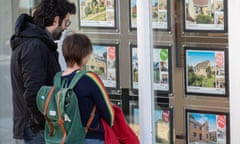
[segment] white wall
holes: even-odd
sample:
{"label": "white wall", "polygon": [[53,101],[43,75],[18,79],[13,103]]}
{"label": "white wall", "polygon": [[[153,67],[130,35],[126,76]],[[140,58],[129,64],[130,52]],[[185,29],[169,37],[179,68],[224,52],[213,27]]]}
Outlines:
{"label": "white wall", "polygon": [[240,9],[240,1],[238,0],[229,0],[228,3],[229,4],[228,9],[228,14],[229,39],[229,69],[230,89],[230,96],[229,94],[230,100],[230,132],[231,144],[239,144],[240,142],[239,129],[240,131],[240,79],[240,26],[239,28],[240,21],[239,17]]}

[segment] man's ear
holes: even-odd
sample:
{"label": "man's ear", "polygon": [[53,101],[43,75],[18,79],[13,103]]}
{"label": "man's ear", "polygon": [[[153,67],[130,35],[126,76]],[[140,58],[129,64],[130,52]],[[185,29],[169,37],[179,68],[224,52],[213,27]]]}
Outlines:
{"label": "man's ear", "polygon": [[55,16],[54,18],[53,25],[54,26],[58,27],[59,26],[60,18],[59,16]]}

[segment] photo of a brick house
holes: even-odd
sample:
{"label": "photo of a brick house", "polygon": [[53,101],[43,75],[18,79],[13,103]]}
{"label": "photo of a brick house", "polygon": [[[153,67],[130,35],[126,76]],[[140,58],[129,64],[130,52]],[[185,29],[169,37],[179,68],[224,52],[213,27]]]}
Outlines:
{"label": "photo of a brick house", "polygon": [[201,141],[208,142],[216,140],[216,131],[211,131],[210,133],[209,128],[207,120],[206,122],[202,124],[195,120],[191,118],[190,117],[189,124],[189,142],[194,142]]}
{"label": "photo of a brick house", "polygon": [[226,127],[227,123],[226,121],[226,117],[224,114],[216,112],[199,111],[193,110],[186,110],[186,116],[187,136],[187,144],[227,144],[226,142],[227,136]]}

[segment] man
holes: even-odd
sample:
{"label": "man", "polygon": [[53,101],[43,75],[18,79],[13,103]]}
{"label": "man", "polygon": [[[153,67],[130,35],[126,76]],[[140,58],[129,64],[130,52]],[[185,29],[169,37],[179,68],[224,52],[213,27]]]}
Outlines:
{"label": "man", "polygon": [[11,46],[12,50],[11,61],[11,78],[13,98],[13,137],[19,141],[19,139],[24,139],[25,144],[40,144],[44,143],[43,134],[44,125],[45,121],[43,116],[38,110],[36,104],[36,95],[41,85],[52,85],[54,76],[56,72],[60,71],[60,67],[58,61],[57,44],[53,41],[61,37],[61,32],[67,28],[70,24],[70,19],[69,21],[70,14],[76,14],[76,8],[74,4],[69,2],[66,0],[41,0],[40,4],[36,8],[32,17],[26,14],[21,14],[18,18],[16,22],[15,32],[11,38]]}

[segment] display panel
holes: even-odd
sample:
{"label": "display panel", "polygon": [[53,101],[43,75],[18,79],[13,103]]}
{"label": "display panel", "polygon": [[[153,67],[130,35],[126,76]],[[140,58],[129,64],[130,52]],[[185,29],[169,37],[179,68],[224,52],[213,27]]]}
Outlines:
{"label": "display panel", "polygon": [[208,31],[219,32],[226,32],[227,30],[227,1],[225,0],[183,0],[183,4],[185,12],[184,13],[184,31],[203,31],[210,32]]}
{"label": "display panel", "polygon": [[[171,50],[169,46],[154,46],[153,51],[153,67],[154,83],[153,83],[155,95],[165,94],[166,95],[172,91],[172,83],[171,78],[172,80],[171,55]],[[130,45],[131,51],[131,86],[133,90],[133,92],[136,92],[137,94],[138,84],[138,61],[137,46],[135,45]]]}
{"label": "display panel", "polygon": [[87,64],[86,65],[86,70],[92,71],[98,74],[98,75],[101,79],[103,81],[104,85],[107,89],[119,89],[119,75],[118,70],[119,72],[118,63],[118,45],[116,44],[95,44],[94,42],[93,47],[93,51]]}
{"label": "display panel", "polygon": [[185,73],[185,93],[188,94],[210,95],[217,96],[228,96],[228,75],[227,77],[228,71],[228,64],[227,60],[228,60],[227,56],[228,56],[226,48],[203,48],[189,47],[185,47],[184,67]]}
{"label": "display panel", "polygon": [[[155,140],[155,144],[172,144],[173,142],[173,112],[172,108],[164,107],[159,107],[154,109],[154,117],[155,135],[156,133]],[[131,111],[130,115],[132,116],[132,119],[129,124],[131,128],[135,131],[138,136],[140,136],[139,114],[139,110],[138,106],[134,105],[131,106]]]}
{"label": "display panel", "polygon": [[186,136],[187,136],[186,140],[186,144],[194,144],[198,143],[205,144],[230,144],[229,138],[230,140],[229,134],[230,130],[229,129],[229,117],[228,113],[220,112],[204,111],[190,110],[186,110]]}
{"label": "display panel", "polygon": [[116,17],[117,11],[116,0],[91,0],[93,1],[85,0],[78,0],[79,5],[80,29],[81,27],[96,28],[110,28],[115,29],[116,27]]}
{"label": "display panel", "polygon": [[[153,0],[152,7],[152,25],[153,29],[158,29],[168,31],[170,31],[170,0]],[[129,5],[130,29],[136,29],[137,27],[137,9],[136,0],[129,0]]]}

